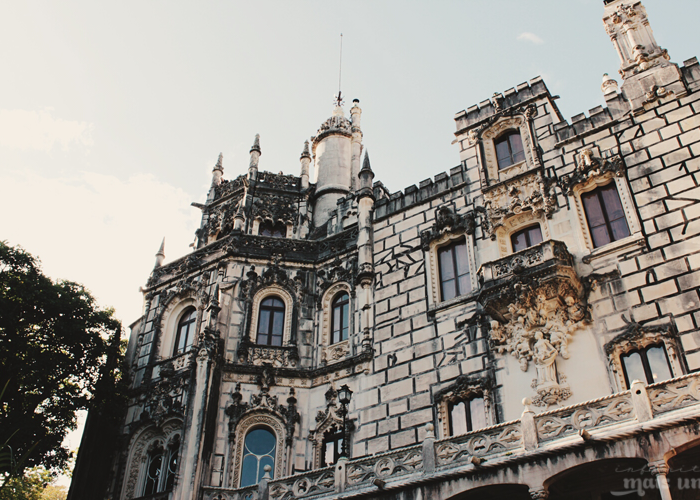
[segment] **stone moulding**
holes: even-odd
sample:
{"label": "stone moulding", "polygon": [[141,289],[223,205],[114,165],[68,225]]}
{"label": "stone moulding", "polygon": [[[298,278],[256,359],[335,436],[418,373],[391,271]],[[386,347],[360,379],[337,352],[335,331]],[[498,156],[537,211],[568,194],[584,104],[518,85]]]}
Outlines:
{"label": "stone moulding", "polygon": [[424,251],[428,251],[432,242],[441,238],[445,233],[458,234],[473,234],[475,229],[475,223],[474,212],[469,212],[462,215],[455,213],[450,207],[441,207],[435,210],[435,221],[432,227],[421,232],[421,245]]}
{"label": "stone moulding", "polygon": [[491,425],[495,420],[493,413],[492,398],[492,392],[494,384],[493,376],[490,374],[487,376],[479,378],[468,377],[464,375],[459,376],[452,384],[442,389],[435,394],[435,401],[437,402],[438,414],[442,437],[447,437],[450,435],[449,430],[449,404],[466,400],[472,396],[479,396],[483,397],[484,401],[487,425]]}
{"label": "stone moulding", "polygon": [[593,152],[589,149],[584,149],[578,156],[578,162],[573,172],[563,175],[559,178],[559,184],[564,194],[571,196],[574,192],[574,187],[580,184],[588,182],[592,178],[603,176],[607,174],[617,177],[623,177],[625,169],[624,163],[622,159],[619,155],[615,155],[608,158],[593,157]]}
{"label": "stone moulding", "polygon": [[[626,391],[535,415],[530,424],[520,419],[473,431],[463,435],[434,441],[432,448],[437,458],[437,470],[427,470],[424,453],[431,448],[428,440],[422,445],[415,445],[372,456],[349,460],[346,465],[348,473],[347,480],[342,486],[330,467],[274,479],[269,482],[269,494],[275,493],[274,499],[293,498],[316,498],[323,499],[338,498],[338,491],[345,491],[344,497],[367,497],[376,491],[375,480],[381,480],[385,490],[406,490],[437,477],[443,480],[452,477],[462,477],[475,469],[475,463],[495,471],[531,461],[538,456],[548,456],[560,450],[572,450],[576,453],[588,444],[578,437],[580,430],[587,430],[594,440],[599,434],[604,440],[637,439],[636,435],[650,428],[655,433],[677,426],[679,422],[695,421],[697,414],[693,407],[700,407],[700,373],[695,373],[648,386],[647,390],[653,411],[652,421],[638,422],[634,407],[630,405],[631,393]],[[204,498],[208,500],[227,500],[258,499],[257,491],[251,487],[239,489],[204,487]],[[526,425],[533,425],[538,441],[546,444],[540,449],[527,451],[522,442],[523,430]]]}

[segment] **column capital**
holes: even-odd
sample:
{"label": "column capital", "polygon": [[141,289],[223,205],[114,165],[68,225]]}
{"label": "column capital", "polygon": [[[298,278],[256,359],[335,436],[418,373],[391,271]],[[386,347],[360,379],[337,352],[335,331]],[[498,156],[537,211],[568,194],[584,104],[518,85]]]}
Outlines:
{"label": "column capital", "polygon": [[648,465],[650,471],[654,476],[663,475],[667,475],[669,471],[669,467],[665,460],[657,460],[659,461],[649,462]]}
{"label": "column capital", "polygon": [[535,488],[530,488],[529,491],[530,495],[533,500],[545,500],[549,497],[549,492],[543,487],[537,487]]}

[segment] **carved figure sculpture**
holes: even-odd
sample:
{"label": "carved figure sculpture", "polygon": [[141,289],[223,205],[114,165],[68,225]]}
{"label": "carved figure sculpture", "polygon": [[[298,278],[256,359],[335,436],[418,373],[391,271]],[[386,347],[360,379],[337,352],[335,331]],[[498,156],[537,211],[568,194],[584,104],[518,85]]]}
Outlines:
{"label": "carved figure sculpture", "polygon": [[549,341],[545,339],[542,330],[535,333],[534,355],[533,356],[537,373],[537,390],[554,385],[558,385],[557,378],[555,361],[558,354],[557,350]]}

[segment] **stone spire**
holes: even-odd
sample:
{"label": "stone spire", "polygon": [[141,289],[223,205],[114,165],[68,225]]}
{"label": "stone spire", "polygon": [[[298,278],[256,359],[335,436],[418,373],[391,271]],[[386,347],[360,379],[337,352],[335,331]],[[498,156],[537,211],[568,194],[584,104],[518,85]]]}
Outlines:
{"label": "stone spire", "polygon": [[373,186],[372,182],[375,175],[371,168],[368,152],[366,149],[362,168],[359,173],[360,185],[360,190],[363,194],[368,189],[371,195]]}
{"label": "stone spire", "polygon": [[260,140],[260,135],[256,134],[253,145],[250,151],[250,160],[248,178],[253,180],[257,180],[258,167],[259,159],[261,155]]}
{"label": "stone spire", "polygon": [[164,250],[164,243],[165,239],[163,238],[162,242],[158,251],[156,254],[156,260],[154,268],[158,268],[161,267],[165,257]]}
{"label": "stone spire", "polygon": [[220,153],[216,164],[213,169],[212,174],[212,186],[220,186],[224,171],[223,164],[223,155],[224,154]]}
{"label": "stone spire", "polygon": [[300,158],[301,166],[301,185],[302,189],[307,189],[309,186],[309,168],[311,160],[311,156],[309,148],[309,141],[305,140],[304,147]]}
{"label": "stone spire", "polygon": [[687,91],[678,66],[670,62],[668,52],[657,44],[644,7],[639,0],[604,0],[605,10],[603,21],[606,30],[616,50],[621,62],[619,72],[623,81],[621,88],[623,96],[630,104],[635,114],[643,112],[644,106],[672,93],[681,98]]}

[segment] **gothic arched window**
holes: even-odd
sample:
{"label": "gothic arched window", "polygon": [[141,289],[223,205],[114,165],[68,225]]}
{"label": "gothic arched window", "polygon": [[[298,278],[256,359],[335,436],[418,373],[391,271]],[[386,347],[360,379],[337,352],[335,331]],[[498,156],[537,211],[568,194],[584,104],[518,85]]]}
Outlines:
{"label": "gothic arched window", "polygon": [[195,336],[196,310],[194,307],[190,307],[183,313],[178,323],[175,344],[174,353],[172,354],[177,355],[186,352],[192,346]]}
{"label": "gothic arched window", "polygon": [[519,132],[512,131],[505,134],[495,140],[495,146],[498,164],[499,169],[503,169],[525,160],[525,156],[521,136]]}
{"label": "gothic arched window", "polygon": [[270,465],[274,475],[275,466],[276,442],[275,434],[268,429],[263,427],[259,427],[248,432],[245,438],[241,471],[241,480],[240,487],[251,486],[259,483],[264,474],[264,466]]}
{"label": "gothic arched window", "polygon": [[284,332],[284,325],[285,309],[283,301],[280,298],[272,296],[263,300],[260,306],[256,343],[262,345],[281,346]]}
{"label": "gothic arched window", "polygon": [[157,441],[152,444],[148,451],[145,478],[142,497],[153,494],[172,490],[177,472],[180,442],[177,434],[165,449],[161,441]]}
{"label": "gothic arched window", "polygon": [[342,292],[333,300],[332,307],[332,316],[331,320],[332,324],[331,333],[331,343],[334,344],[342,341],[348,339],[348,332],[349,328],[348,323],[349,319],[349,297],[346,292]]}

